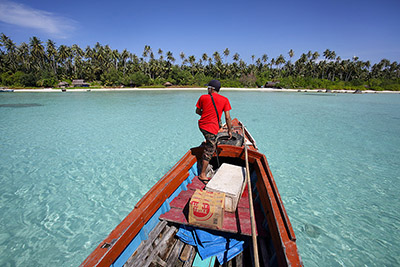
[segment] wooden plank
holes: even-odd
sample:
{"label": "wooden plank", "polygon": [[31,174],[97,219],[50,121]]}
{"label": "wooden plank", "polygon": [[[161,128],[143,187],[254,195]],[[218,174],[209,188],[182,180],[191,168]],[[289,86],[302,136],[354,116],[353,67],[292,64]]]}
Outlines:
{"label": "wooden plank", "polygon": [[177,231],[176,227],[172,226],[171,226],[162,238],[159,243],[159,245],[151,250],[147,258],[148,259],[143,259],[142,261],[138,261],[136,264],[136,266],[147,266],[151,264],[156,258],[160,252],[164,251],[168,246],[168,244],[167,240],[174,237],[174,236]]}
{"label": "wooden plank", "polygon": [[244,208],[249,209],[249,205],[248,194],[247,183],[244,188],[243,192],[240,199],[238,203],[238,208]]}
{"label": "wooden plank", "polygon": [[183,191],[169,203],[171,208],[175,208],[184,209],[187,204],[191,198],[193,196],[194,192],[193,190],[185,190],[187,191]]}
{"label": "wooden plank", "polygon": [[160,219],[165,220],[176,223],[183,224],[188,224],[187,218],[181,209],[175,208],[171,208],[170,211],[169,211],[165,213],[160,216]]}
{"label": "wooden plank", "polygon": [[201,189],[201,190],[205,188],[206,185],[201,181],[197,178],[199,177],[195,177],[194,179],[193,177],[192,183],[191,183],[186,187],[189,189],[195,191],[197,189]]}
{"label": "wooden plank", "polygon": [[192,249],[193,249],[193,246],[186,244],[185,245],[179,258],[180,258],[181,261],[185,262],[190,258]]}
{"label": "wooden plank", "polygon": [[187,261],[183,264],[183,267],[188,267],[192,266],[196,253],[196,249],[195,251],[194,247],[191,246],[190,256]]}
{"label": "wooden plank", "polygon": [[148,253],[149,248],[151,247],[154,241],[164,229],[167,225],[167,221],[160,221],[155,227],[149,234],[148,239],[144,241],[140,244],[138,248],[135,252],[127,261],[124,266],[128,267],[129,266],[137,266],[134,263],[141,258],[145,256],[141,253]]}
{"label": "wooden plank", "polygon": [[244,261],[243,256],[244,258],[243,252],[240,253],[234,258],[235,262],[235,266],[238,267],[242,267],[244,265]]}
{"label": "wooden plank", "polygon": [[175,236],[177,229],[176,229],[173,236],[172,234],[172,236],[169,239],[162,241],[167,243],[166,246],[167,246],[165,250],[160,251],[159,256],[166,262],[172,252],[175,246],[175,245],[179,239]]}
{"label": "wooden plank", "polygon": [[167,267],[168,266],[166,262],[157,255],[156,255],[154,260],[153,261],[154,263],[158,263],[156,264],[163,267]]}
{"label": "wooden plank", "polygon": [[181,254],[182,249],[185,244],[179,239],[178,238],[167,260],[167,266],[174,266],[179,257],[180,252]]}

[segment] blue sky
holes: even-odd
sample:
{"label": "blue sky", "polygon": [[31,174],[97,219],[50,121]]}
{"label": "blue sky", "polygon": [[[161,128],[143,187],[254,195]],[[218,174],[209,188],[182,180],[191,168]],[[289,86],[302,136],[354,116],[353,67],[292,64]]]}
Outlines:
{"label": "blue sky", "polygon": [[334,50],[343,60],[357,56],[362,60],[375,63],[384,58],[394,61],[400,62],[400,0],[282,0],[278,1],[264,0],[229,1],[209,0],[198,1],[190,0],[156,0],[136,1],[116,0],[110,1],[94,0],[57,0],[0,0],[0,31],[11,38],[16,44],[27,42],[34,35],[44,42],[49,39],[55,41],[57,46],[77,44],[82,48],[92,47],[98,42],[120,51],[124,49],[141,56],[145,45],[150,45],[156,56],[159,48],[165,52],[172,51],[179,64],[179,53],[184,52],[186,56],[195,55],[198,60],[204,52],[211,56],[216,50],[221,54],[226,47],[231,53],[228,60],[232,61],[233,54],[237,52],[244,61],[251,63],[252,54],[256,59],[267,53],[269,59],[283,55],[289,60],[288,51],[293,48],[295,55],[293,60],[297,60],[301,54],[309,51],[322,53],[327,49]]}

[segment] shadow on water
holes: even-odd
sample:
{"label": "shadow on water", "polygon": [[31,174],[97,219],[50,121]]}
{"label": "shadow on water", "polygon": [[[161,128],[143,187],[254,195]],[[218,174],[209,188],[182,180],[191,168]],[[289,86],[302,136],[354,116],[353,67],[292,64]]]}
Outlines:
{"label": "shadow on water", "polygon": [[307,235],[312,238],[317,238],[321,235],[323,231],[318,227],[316,226],[311,224],[305,223],[301,230]]}
{"label": "shadow on water", "polygon": [[19,104],[0,104],[0,108],[8,107],[11,108],[19,108],[32,107],[36,107],[43,106],[45,105],[34,103],[21,103]]}

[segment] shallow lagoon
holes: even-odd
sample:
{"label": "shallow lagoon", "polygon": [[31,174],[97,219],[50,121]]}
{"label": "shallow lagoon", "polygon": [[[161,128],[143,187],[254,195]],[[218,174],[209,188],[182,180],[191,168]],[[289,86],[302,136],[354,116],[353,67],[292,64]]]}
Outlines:
{"label": "shallow lagoon", "polygon": [[[9,93],[0,95],[0,185],[0,266],[51,265],[78,266],[87,256],[130,211],[136,203],[158,179],[162,177],[189,148],[200,144],[203,138],[197,128],[197,116],[194,112],[199,91],[167,92],[163,91],[130,92]],[[232,116],[241,119],[257,141],[260,151],[266,154],[298,240],[298,246],[305,266],[394,266],[400,263],[400,237],[396,234],[400,227],[400,172],[398,168],[400,161],[400,95],[376,94],[372,95],[241,92],[221,91],[232,100]]]}

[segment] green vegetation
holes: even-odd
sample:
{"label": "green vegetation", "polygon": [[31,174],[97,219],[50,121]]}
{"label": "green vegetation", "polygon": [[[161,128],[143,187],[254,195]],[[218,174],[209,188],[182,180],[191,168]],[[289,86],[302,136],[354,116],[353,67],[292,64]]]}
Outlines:
{"label": "green vegetation", "polygon": [[162,87],[168,82],[175,86],[203,86],[211,79],[216,78],[221,80],[223,87],[262,87],[269,81],[280,81],[276,86],[286,88],[308,88],[343,89],[400,90],[400,64],[383,59],[378,63],[373,65],[368,61],[364,62],[355,57],[351,60],[342,60],[335,52],[328,49],[323,52],[323,60],[317,52],[303,53],[297,61],[291,62],[295,52],[290,49],[287,60],[283,55],[269,60],[267,53],[256,59],[253,54],[251,64],[245,63],[237,52],[232,55],[233,62],[229,63],[230,50],[226,48],[222,54],[215,52],[210,56],[205,53],[198,59],[192,55],[187,57],[182,51],[179,56],[182,61],[181,65],[175,64],[176,59],[171,51],[165,52],[160,49],[155,53],[150,46],[146,45],[140,57],[126,50],[120,52],[98,43],[92,48],[88,46],[83,50],[77,45],[57,47],[51,39],[44,43],[36,37],[30,38],[29,44],[24,42],[17,46],[7,35],[1,34],[0,39],[0,85],[14,88],[33,87],[57,87],[59,82],[66,82],[71,85],[72,80],[83,79],[90,83],[91,88],[112,86],[141,87],[147,88]]}

